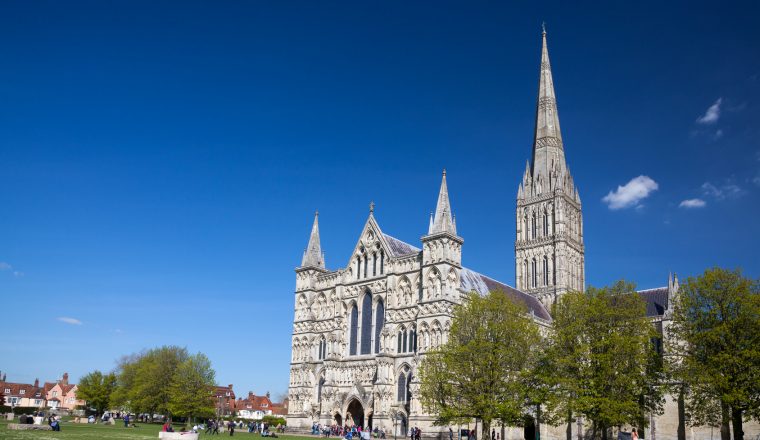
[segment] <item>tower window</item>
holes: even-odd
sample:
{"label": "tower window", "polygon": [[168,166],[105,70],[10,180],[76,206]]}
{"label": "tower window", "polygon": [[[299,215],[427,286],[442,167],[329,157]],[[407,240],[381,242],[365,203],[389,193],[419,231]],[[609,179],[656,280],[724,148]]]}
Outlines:
{"label": "tower window", "polygon": [[548,213],[544,213],[543,220],[543,232],[544,236],[550,235],[549,234],[549,220]]}
{"label": "tower window", "polygon": [[532,273],[532,280],[531,278],[532,283],[532,287],[537,287],[537,264],[535,259],[532,260],[532,265],[531,269]]}
{"label": "tower window", "polygon": [[397,346],[397,353],[402,353],[402,336],[403,330],[400,330],[398,333],[397,337],[398,341]]}
{"label": "tower window", "polygon": [[364,256],[364,272],[363,274],[364,278],[367,278],[368,270],[367,268],[368,264],[368,259],[366,253]]}
{"label": "tower window", "polygon": [[549,275],[548,258],[544,255],[543,262],[543,276],[544,286],[548,286],[549,284]]}
{"label": "tower window", "polygon": [[350,330],[349,341],[349,355],[355,355],[357,351],[357,347],[358,319],[358,310],[355,303],[352,307],[350,316],[351,318]]}
{"label": "tower window", "polygon": [[380,255],[380,274],[383,274],[384,272],[384,252],[385,251],[381,250]]}

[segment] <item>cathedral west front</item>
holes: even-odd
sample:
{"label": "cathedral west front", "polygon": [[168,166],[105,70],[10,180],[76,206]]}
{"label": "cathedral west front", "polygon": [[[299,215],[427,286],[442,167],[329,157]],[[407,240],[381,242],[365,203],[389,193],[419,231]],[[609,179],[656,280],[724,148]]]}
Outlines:
{"label": "cathedral west front", "polygon": [[[336,269],[327,269],[320,243],[318,212],[300,265],[296,270],[295,306],[290,367],[288,429],[307,432],[314,423],[384,428],[388,435],[406,435],[409,427],[420,427],[424,437],[448,438],[448,427],[434,426],[435,416],[426,413],[419,403],[417,369],[426,351],[447,342],[453,307],[461,302],[462,295],[474,291],[482,295],[497,290],[526,305],[533,319],[542,327],[551,325],[550,305],[566,291],[585,289],[585,256],[581,198],[566,161],[545,31],[542,36],[542,48],[532,156],[516,191],[515,288],[461,265],[465,239],[458,235],[455,215],[448,194],[446,171],[442,175],[437,202],[427,232],[415,246],[384,233],[375,217],[372,206],[349,260]],[[666,338],[672,297],[679,291],[677,278],[670,276],[666,287],[636,292],[646,301],[647,314]],[[668,399],[665,415],[653,417],[645,437],[675,439],[673,399]],[[530,426],[506,428],[503,439],[534,438]],[[540,426],[542,439],[565,439],[565,427]],[[572,437],[583,438],[584,422],[579,418]]]}

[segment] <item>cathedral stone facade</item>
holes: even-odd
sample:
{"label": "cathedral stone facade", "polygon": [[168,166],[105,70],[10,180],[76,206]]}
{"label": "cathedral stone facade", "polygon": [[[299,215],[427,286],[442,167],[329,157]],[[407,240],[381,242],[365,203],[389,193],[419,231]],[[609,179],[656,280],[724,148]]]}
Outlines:
{"label": "cathedral stone facade", "polygon": [[[427,350],[447,342],[454,307],[465,294],[473,291],[482,294],[497,290],[526,305],[536,323],[547,328],[551,324],[550,307],[565,291],[585,289],[585,270],[581,200],[565,158],[546,39],[544,31],[532,158],[528,163],[517,193],[515,257],[516,289],[461,265],[464,239],[458,235],[444,170],[434,216],[418,248],[382,232],[372,208],[348,262],[336,270],[327,269],[321,248],[317,213],[300,267],[296,269],[295,309],[290,370],[288,428],[297,431],[307,431],[314,423],[360,425],[366,428],[383,428],[388,435],[405,435],[409,427],[420,427],[425,437],[448,438],[448,427],[433,426],[435,418],[420,406],[417,369]],[[665,339],[668,335],[672,300],[678,291],[678,279],[670,275],[667,286],[637,292],[647,304],[647,314]],[[669,397],[662,416],[653,416],[644,438],[676,440],[677,403]],[[503,427],[502,439],[534,439],[535,425],[517,428]],[[566,439],[566,427],[539,426],[542,439]],[[572,428],[572,437],[582,440],[589,427],[580,417]],[[711,429],[691,430],[690,440],[711,438]],[[745,433],[759,431],[756,424],[746,424]]]}

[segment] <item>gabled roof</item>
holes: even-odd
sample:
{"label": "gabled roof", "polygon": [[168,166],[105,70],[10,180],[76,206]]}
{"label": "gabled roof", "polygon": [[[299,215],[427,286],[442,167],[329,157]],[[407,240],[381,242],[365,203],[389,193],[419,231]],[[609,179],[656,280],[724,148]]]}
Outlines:
{"label": "gabled roof", "polygon": [[407,243],[393,237],[384,233],[382,234],[386,241],[388,245],[392,257],[396,258],[399,257],[418,253],[422,250]]}
{"label": "gabled roof", "polygon": [[[42,397],[36,397],[36,393],[41,391],[40,389],[31,384],[16,383],[6,382],[0,382],[0,391],[7,397],[17,397],[38,398]],[[10,389],[10,393],[5,393],[5,389]],[[20,392],[24,390],[23,394]]]}
{"label": "gabled roof", "polygon": [[663,315],[668,307],[668,286],[637,291],[638,295],[646,302],[646,315],[649,317],[654,317]]}
{"label": "gabled roof", "polygon": [[485,295],[492,291],[501,291],[511,298],[515,302],[521,302],[537,317],[547,321],[551,321],[551,317],[549,313],[540,301],[534,296],[516,289],[510,286],[478,273],[466,268],[462,268],[460,286],[463,291],[475,291],[481,295]]}

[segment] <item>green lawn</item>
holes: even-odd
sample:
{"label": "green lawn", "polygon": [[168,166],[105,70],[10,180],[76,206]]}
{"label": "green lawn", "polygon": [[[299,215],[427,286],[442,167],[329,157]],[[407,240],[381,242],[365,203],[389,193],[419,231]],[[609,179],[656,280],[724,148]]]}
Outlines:
{"label": "green lawn", "polygon": [[[43,431],[12,431],[7,428],[8,421],[2,420],[0,424],[0,440],[25,440],[29,439],[46,440],[69,439],[73,440],[86,439],[98,440],[102,439],[107,440],[156,440],[162,426],[158,424],[138,424],[138,428],[124,428],[122,424],[112,425],[105,425],[75,424],[67,422],[61,423],[61,432]],[[235,437],[239,437],[262,440],[267,439],[256,434],[249,434],[246,429],[235,431]],[[289,435],[277,435],[280,440],[304,440],[305,437]],[[230,437],[226,431],[223,435],[213,436],[201,434],[200,438],[217,438]]]}

